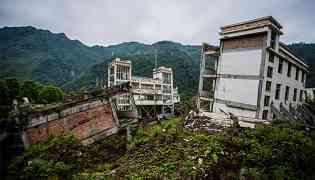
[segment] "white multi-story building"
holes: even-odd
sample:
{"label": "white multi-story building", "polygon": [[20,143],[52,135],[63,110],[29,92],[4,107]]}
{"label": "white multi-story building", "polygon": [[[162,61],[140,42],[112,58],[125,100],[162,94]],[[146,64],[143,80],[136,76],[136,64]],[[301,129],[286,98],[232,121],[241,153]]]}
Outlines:
{"label": "white multi-story building", "polygon": [[116,57],[108,66],[108,87],[122,83],[129,82],[132,89],[132,95],[128,94],[122,95],[120,97],[116,98],[117,100],[116,104],[119,111],[131,111],[132,106],[131,105],[133,101],[136,106],[139,113],[141,117],[153,117],[160,114],[164,115],[173,114],[174,112],[174,104],[180,102],[180,97],[177,90],[177,86],[176,89],[173,84],[173,72],[171,68],[161,67],[153,70],[153,78],[132,76],[132,66],[131,62],[127,60],[122,60]]}
{"label": "white multi-story building", "polygon": [[261,119],[271,119],[276,117],[277,111],[284,108],[288,109],[303,103],[305,96],[305,81],[308,70],[308,66],[298,57],[283,43],[278,40],[283,33],[281,24],[270,16],[229,25],[221,27],[220,38],[220,47],[216,48],[212,47],[204,46],[202,52],[201,68],[199,88],[199,109],[214,112],[230,112],[237,116]]}

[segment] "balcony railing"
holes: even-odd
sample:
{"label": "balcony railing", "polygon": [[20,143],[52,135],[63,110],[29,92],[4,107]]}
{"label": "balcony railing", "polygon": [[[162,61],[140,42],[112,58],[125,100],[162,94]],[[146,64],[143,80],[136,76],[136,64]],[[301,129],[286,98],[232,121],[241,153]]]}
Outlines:
{"label": "balcony railing", "polygon": [[135,100],[135,104],[138,105],[162,105],[163,103],[163,101],[161,100],[153,101],[155,100]]}
{"label": "balcony railing", "polygon": [[154,93],[158,94],[162,94],[162,90],[158,90],[148,89],[141,89],[137,88],[139,89],[133,89],[132,92],[134,93],[149,94],[156,94]]}
{"label": "balcony railing", "polygon": [[203,75],[216,75],[216,71],[213,69],[204,69],[203,71]]}

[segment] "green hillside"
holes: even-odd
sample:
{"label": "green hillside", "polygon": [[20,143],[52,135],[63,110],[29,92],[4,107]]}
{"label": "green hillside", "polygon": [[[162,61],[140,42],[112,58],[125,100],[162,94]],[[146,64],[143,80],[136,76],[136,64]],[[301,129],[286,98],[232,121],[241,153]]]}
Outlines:
{"label": "green hillside", "polygon": [[5,27],[0,29],[0,78],[7,77],[16,77],[20,79],[32,79],[44,83],[50,83],[55,84],[69,90],[76,90],[82,88],[96,87],[97,82],[104,83],[104,76],[106,69],[106,64],[114,57],[119,57],[128,59],[133,62],[134,74],[140,76],[152,76],[152,69],[154,66],[154,54],[156,48],[158,53],[158,65],[174,68],[175,81],[181,90],[190,94],[195,93],[198,83],[200,50],[200,46],[186,46],[179,43],[168,41],[161,41],[151,45],[134,42],[127,42],[106,47],[98,46],[89,47],[76,40],[69,40],[64,33],[59,34],[51,33],[50,31],[37,29],[33,27]]}
{"label": "green hillside", "polygon": [[103,60],[101,56],[90,48],[81,43],[80,41],[68,39],[63,33],[57,34],[52,33],[46,30],[40,30],[33,27],[5,27],[0,30],[0,69],[1,67],[0,77],[16,77],[20,79],[33,79],[45,83],[52,83],[62,87],[67,82],[76,79],[93,65],[102,61]]}

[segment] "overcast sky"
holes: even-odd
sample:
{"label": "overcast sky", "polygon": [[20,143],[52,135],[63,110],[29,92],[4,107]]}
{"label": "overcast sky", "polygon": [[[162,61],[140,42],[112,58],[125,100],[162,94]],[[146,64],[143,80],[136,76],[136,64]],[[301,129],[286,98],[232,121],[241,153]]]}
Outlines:
{"label": "overcast sky", "polygon": [[218,43],[218,37],[219,27],[228,24],[259,17],[273,15],[284,27],[284,35],[281,40],[287,43],[304,41],[307,42],[315,42],[315,0],[0,0],[0,27],[7,26],[24,26],[28,25],[58,33],[63,32],[71,39],[77,39],[88,45],[107,45],[116,44],[129,41],[136,41],[149,44],[162,40],[170,40],[186,44],[200,44],[203,42],[208,42],[214,44]]}

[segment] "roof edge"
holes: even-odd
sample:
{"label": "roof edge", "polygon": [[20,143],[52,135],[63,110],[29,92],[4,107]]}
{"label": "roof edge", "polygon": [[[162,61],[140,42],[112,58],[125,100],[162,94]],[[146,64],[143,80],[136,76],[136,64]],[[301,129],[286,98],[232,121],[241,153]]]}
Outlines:
{"label": "roof edge", "polygon": [[259,21],[264,20],[269,20],[273,23],[280,29],[284,28],[283,27],[276,19],[271,16],[266,16],[264,17],[258,18],[250,20],[243,21],[236,23],[231,24],[220,27],[221,30],[223,30],[223,29],[236,26],[250,23]]}

